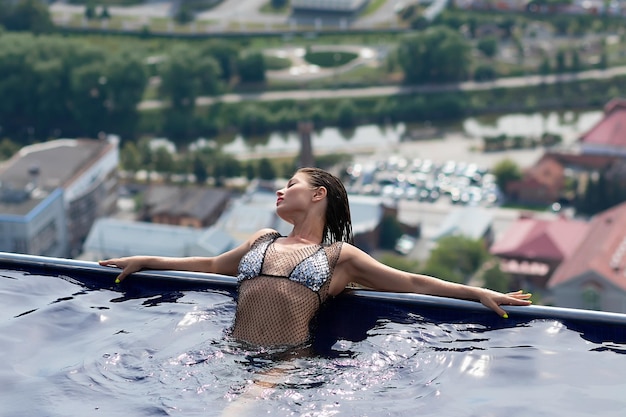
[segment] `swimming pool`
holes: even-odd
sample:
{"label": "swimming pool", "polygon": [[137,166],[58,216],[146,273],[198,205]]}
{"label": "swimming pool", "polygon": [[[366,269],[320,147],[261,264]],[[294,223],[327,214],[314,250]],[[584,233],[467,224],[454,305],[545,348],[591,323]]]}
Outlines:
{"label": "swimming pool", "polygon": [[426,297],[358,291],[341,297],[321,314],[315,353],[290,352],[280,355],[245,350],[226,335],[234,315],[234,283],[232,278],[188,273],[142,273],[118,286],[112,282],[117,271],[91,263],[0,253],[0,301],[2,308],[0,335],[0,415],[5,416],[217,416],[221,415],[324,416],[568,416],[622,416],[626,406],[626,315],[537,307],[508,308],[511,318],[504,320],[475,303]]}

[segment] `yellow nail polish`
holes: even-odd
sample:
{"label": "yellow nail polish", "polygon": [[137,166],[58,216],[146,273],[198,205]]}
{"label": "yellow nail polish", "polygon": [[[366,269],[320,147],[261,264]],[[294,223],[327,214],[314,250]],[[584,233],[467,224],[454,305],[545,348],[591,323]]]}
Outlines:
{"label": "yellow nail polish", "polygon": [[116,277],[115,284],[119,284],[121,282],[118,277],[117,279]]}
{"label": "yellow nail polish", "polygon": [[505,319],[508,319],[509,317],[507,313],[505,313],[501,316]]}

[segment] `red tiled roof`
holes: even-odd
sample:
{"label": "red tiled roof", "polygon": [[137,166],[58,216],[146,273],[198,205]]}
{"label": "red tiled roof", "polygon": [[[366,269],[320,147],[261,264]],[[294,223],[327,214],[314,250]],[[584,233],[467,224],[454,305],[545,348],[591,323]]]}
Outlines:
{"label": "red tiled roof", "polygon": [[553,287],[589,271],[594,271],[618,287],[626,290],[626,203],[621,204],[603,212],[593,218],[589,225],[589,232],[574,254],[559,266],[547,285]]}
{"label": "red tiled roof", "polygon": [[589,226],[586,222],[561,218],[550,220],[530,218],[520,218],[508,229],[503,237],[493,244],[490,250],[492,254],[503,257],[550,260],[561,261],[571,255],[577,248],[585,237]]}
{"label": "red tiled roof", "polygon": [[583,143],[599,145],[607,145],[617,147],[626,147],[626,99],[615,99],[607,103],[604,110],[605,114],[603,119],[601,120],[586,133],[580,137],[579,141]]}
{"label": "red tiled roof", "polygon": [[567,152],[569,153],[561,152],[550,152],[545,154],[542,158],[551,158],[557,161],[565,167],[579,167],[589,169],[601,169],[610,165],[620,158],[619,156],[613,155],[583,154]]}

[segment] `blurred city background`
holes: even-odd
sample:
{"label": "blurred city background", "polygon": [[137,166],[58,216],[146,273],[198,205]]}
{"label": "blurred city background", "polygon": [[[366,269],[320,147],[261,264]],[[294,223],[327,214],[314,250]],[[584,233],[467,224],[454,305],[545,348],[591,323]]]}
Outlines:
{"label": "blurred city background", "polygon": [[275,193],[299,166],[320,166],[341,177],[349,192],[357,246],[393,267],[505,291],[525,288],[539,304],[626,313],[626,53],[625,34],[626,1],[620,0],[125,0],[0,0],[0,251],[92,261],[126,255],[211,256],[234,247],[259,228],[272,227],[286,234],[290,229],[274,213]]}

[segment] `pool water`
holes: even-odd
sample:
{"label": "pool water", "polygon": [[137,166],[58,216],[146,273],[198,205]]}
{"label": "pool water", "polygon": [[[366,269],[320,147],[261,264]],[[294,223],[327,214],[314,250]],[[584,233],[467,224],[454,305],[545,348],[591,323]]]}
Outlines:
{"label": "pool water", "polygon": [[133,285],[132,278],[117,287],[108,281],[97,286],[88,279],[0,269],[0,387],[0,415],[9,417],[34,416],[263,416],[587,416],[593,413],[604,417],[623,416],[626,409],[626,341],[598,341],[553,319],[512,320],[496,326],[464,320],[443,321],[415,311],[395,311],[355,327],[354,322],[336,336],[335,326],[347,317],[367,316],[368,303],[348,303],[322,315],[320,326],[323,343],[312,352],[285,352],[278,354],[248,350],[229,338],[228,331],[234,316],[234,294],[226,289],[180,289],[158,285]]}

